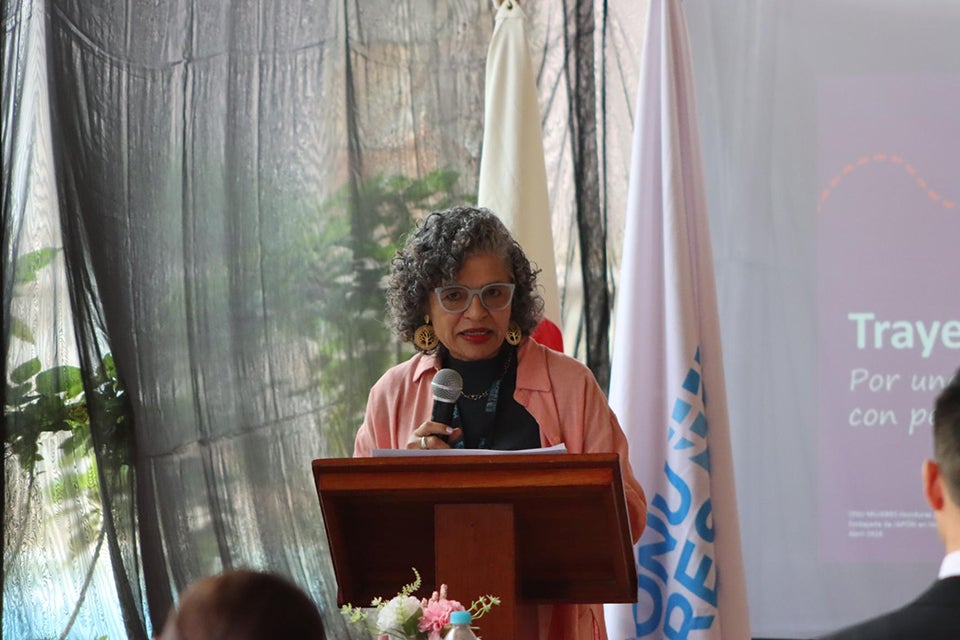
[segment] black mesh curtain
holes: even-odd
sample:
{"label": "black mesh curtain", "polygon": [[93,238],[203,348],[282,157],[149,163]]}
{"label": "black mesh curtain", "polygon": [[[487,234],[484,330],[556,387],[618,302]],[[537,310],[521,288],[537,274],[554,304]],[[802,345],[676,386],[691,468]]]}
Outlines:
{"label": "black mesh curtain", "polygon": [[[382,1],[66,1],[24,0],[4,3],[4,198],[3,209],[5,413],[4,502],[4,637],[98,634],[113,628],[134,639],[156,632],[177,591],[199,576],[241,565],[288,574],[320,603],[332,637],[354,636],[336,611],[335,588],[310,469],[312,458],[350,455],[368,389],[385,368],[409,354],[384,328],[382,279],[397,242],[424,212],[474,199],[482,133],[484,65],[495,12],[486,2]],[[528,7],[548,137],[558,111],[566,122],[546,145],[559,234],[573,224],[604,231],[605,190],[626,171],[627,159],[615,154],[611,170],[601,135],[605,118],[569,101],[597,81],[578,60],[587,44],[565,53],[577,37],[601,43],[587,16],[593,3]],[[62,447],[83,430],[66,419],[35,435],[24,426],[47,376],[70,383],[76,371],[82,384],[58,395],[66,411],[79,402],[88,414],[88,442]],[[606,292],[610,266],[595,257],[605,252],[603,236],[580,242],[572,232],[572,251],[594,255],[583,276]],[[61,491],[75,474],[91,477],[89,509],[65,521],[66,506],[88,499]],[[15,335],[20,317],[55,346],[49,352]],[[43,616],[31,596],[52,581],[63,587]],[[606,350],[605,318],[586,333],[595,348]],[[24,466],[22,449],[32,441],[44,455],[32,470]],[[70,583],[45,575],[54,565],[77,567]],[[53,228],[49,235],[31,231],[34,219]],[[576,191],[569,182],[573,175],[592,184]],[[24,310],[48,306],[57,312],[38,316]],[[37,354],[40,372],[20,366]],[[589,293],[608,313],[609,298]],[[42,80],[23,80],[41,68]],[[597,14],[604,33],[607,9]]]}
{"label": "black mesh curtain", "polygon": [[647,2],[572,0],[521,3],[528,16],[528,27],[543,119],[544,148],[554,236],[566,247],[558,250],[557,257],[566,351],[587,363],[605,389],[609,382],[611,314],[620,259],[632,138],[632,124]]}

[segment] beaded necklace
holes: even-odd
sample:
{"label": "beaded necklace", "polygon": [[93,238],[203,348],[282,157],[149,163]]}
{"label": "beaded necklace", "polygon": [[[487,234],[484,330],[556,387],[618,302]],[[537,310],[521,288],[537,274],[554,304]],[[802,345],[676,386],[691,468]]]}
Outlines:
{"label": "beaded necklace", "polygon": [[486,398],[494,387],[498,387],[500,381],[508,370],[513,358],[513,351],[511,350],[505,360],[502,370],[492,384],[485,390],[481,392],[471,394],[465,392],[461,392],[461,396],[469,400],[476,401]]}

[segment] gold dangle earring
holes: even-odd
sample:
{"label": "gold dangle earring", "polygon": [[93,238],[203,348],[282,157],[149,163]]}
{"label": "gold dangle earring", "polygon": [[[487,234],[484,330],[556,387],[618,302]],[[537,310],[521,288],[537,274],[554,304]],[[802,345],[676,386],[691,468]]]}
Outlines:
{"label": "gold dangle earring", "polygon": [[508,343],[513,346],[517,346],[521,341],[523,336],[522,331],[519,325],[516,321],[511,321],[507,329],[505,338]]}
{"label": "gold dangle earring", "polygon": [[430,323],[429,315],[424,315],[424,324],[417,328],[414,334],[413,340],[416,347],[425,352],[435,349],[439,345],[439,340],[434,329]]}

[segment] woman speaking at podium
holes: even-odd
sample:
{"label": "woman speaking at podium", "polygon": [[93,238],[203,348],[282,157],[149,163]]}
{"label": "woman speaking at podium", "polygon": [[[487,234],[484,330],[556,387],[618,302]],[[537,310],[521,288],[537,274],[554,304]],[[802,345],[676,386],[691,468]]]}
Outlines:
{"label": "woman speaking at podium", "polygon": [[[452,447],[507,450],[530,449],[564,444],[569,453],[616,452],[619,456],[633,540],[638,541],[646,519],[646,498],[630,467],[627,441],[593,374],[581,362],[539,344],[529,337],[540,320],[543,302],[536,290],[536,271],[502,222],[488,209],[459,207],[430,214],[409,238],[393,260],[387,295],[393,329],[402,341],[413,342],[419,353],[388,370],[370,390],[364,421],[356,436],[354,457],[369,456],[374,448],[411,448],[434,449]],[[596,640],[606,638],[601,605],[560,605],[539,608],[537,624],[540,639]]]}

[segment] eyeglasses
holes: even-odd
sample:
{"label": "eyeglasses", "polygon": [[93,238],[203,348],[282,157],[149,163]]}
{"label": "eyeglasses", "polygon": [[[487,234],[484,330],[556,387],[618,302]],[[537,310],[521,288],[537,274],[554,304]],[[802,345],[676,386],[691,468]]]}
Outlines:
{"label": "eyeglasses", "polygon": [[510,305],[515,287],[513,283],[490,283],[478,289],[473,289],[460,285],[452,285],[434,288],[434,291],[443,310],[449,313],[461,313],[467,310],[472,303],[474,296],[478,296],[482,305],[489,311],[501,311]]}

